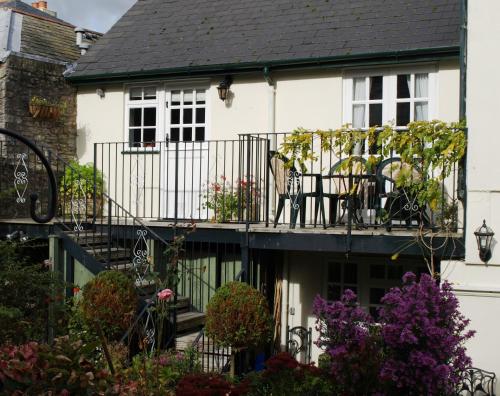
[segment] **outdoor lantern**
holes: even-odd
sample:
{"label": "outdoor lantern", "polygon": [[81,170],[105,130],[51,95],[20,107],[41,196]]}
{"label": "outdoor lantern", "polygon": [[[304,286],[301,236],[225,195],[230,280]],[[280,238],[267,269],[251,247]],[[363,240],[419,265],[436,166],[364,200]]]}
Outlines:
{"label": "outdoor lantern", "polygon": [[228,98],[229,89],[232,83],[232,79],[231,76],[226,76],[220,83],[218,87],[217,86],[219,97],[222,101],[224,101]]}
{"label": "outdoor lantern", "polygon": [[479,251],[479,256],[482,261],[486,263],[491,257],[491,244],[494,234],[493,230],[487,226],[484,219],[482,226],[477,229],[474,233],[476,237]]}

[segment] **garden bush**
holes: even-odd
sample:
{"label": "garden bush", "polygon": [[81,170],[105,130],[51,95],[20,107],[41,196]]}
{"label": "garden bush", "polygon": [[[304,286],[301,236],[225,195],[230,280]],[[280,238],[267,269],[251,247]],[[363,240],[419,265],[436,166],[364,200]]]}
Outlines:
{"label": "garden bush", "polygon": [[136,313],[137,303],[137,293],[134,285],[134,281],[125,274],[118,271],[104,271],[99,274],[84,286],[83,293],[82,307],[85,320],[92,326],[99,325],[109,339],[116,339],[122,336],[130,326]]}
{"label": "garden bush", "polygon": [[223,376],[213,373],[201,373],[197,374],[191,374],[184,377],[177,386],[175,392],[176,396],[223,396],[232,395],[231,391],[232,387],[231,383],[226,380]]}
{"label": "garden bush", "polygon": [[470,322],[458,311],[459,305],[449,283],[445,282],[440,286],[430,275],[423,274],[418,282],[414,274],[408,273],[403,276],[403,286],[391,289],[381,300],[383,305],[379,312],[379,322],[375,324],[371,316],[360,308],[352,291],[347,290],[339,302],[327,302],[317,295],[314,305],[314,312],[317,317],[317,328],[321,335],[316,344],[325,350],[329,358],[326,364],[335,379],[338,392],[343,395],[437,395],[453,395],[465,368],[471,364],[464,346],[465,341],[472,337],[475,332],[465,330]]}
{"label": "garden bush", "polygon": [[269,341],[272,333],[272,320],[266,299],[260,292],[245,283],[237,282],[230,282],[219,288],[209,302],[207,308],[206,328],[208,336],[214,340],[218,345],[227,347],[230,346],[236,349],[256,347]]}

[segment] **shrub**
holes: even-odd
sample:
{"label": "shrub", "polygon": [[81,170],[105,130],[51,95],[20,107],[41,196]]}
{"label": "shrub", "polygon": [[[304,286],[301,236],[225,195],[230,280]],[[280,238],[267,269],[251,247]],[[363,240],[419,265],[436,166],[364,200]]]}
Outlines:
{"label": "shrub", "polygon": [[318,296],[314,299],[313,311],[317,319],[317,329],[320,334],[316,344],[327,352],[329,359],[324,358],[322,363],[328,368],[336,382],[342,395],[359,395],[368,394],[377,388],[381,355],[378,328],[373,325],[373,318],[358,305],[356,295],[348,288],[340,301],[329,302]]}
{"label": "shrub", "polygon": [[473,336],[474,332],[465,330],[469,323],[458,310],[459,305],[449,283],[444,282],[441,287],[428,274],[423,274],[417,283],[415,274],[407,273],[403,278],[403,287],[394,288],[382,298],[383,307],[380,311],[380,319],[383,325],[381,331],[385,356],[380,375],[387,387],[390,394],[424,395],[446,395],[453,394],[465,368],[471,364],[464,346],[465,341]]}
{"label": "shrub", "polygon": [[209,302],[207,308],[206,330],[208,335],[218,344],[225,347],[230,346],[236,349],[247,347],[254,347],[262,344],[270,340],[272,329],[272,321],[267,302],[264,296],[258,291],[245,283],[235,282],[230,282],[219,288]]}
{"label": "shrub", "polygon": [[299,364],[289,353],[280,353],[267,360],[265,370],[258,373],[253,373],[248,376],[237,386],[231,395],[238,394],[252,396],[300,396],[304,395],[313,396],[328,396],[332,394],[333,390],[331,379],[323,371],[312,365]]}
{"label": "shrub", "polygon": [[33,342],[18,346],[5,346],[0,349],[0,380],[3,394],[16,394],[39,395],[53,394],[62,395],[88,395],[106,391],[112,382],[108,371],[97,368],[92,361],[88,359],[87,351],[80,342],[70,342],[68,337],[56,339],[54,345],[40,344]]}
{"label": "shrub", "polygon": [[7,242],[0,242],[0,341],[5,342],[10,342],[18,344],[34,340],[39,341],[46,340],[47,324],[49,308],[53,302],[52,307],[55,333],[59,334],[65,330],[67,311],[63,303],[64,299],[63,293],[65,285],[44,263],[38,262],[34,259],[49,253],[43,248]]}
{"label": "shrub", "polygon": [[184,377],[179,383],[176,388],[176,396],[227,396],[231,391],[232,386],[225,378],[220,375],[211,373],[200,373],[198,374],[191,374]]}
{"label": "shrub", "polygon": [[84,317],[87,322],[92,325],[99,324],[109,339],[114,339],[121,336],[129,327],[136,313],[137,301],[137,295],[133,280],[122,273],[117,271],[105,271],[100,273],[84,286],[82,305]]}

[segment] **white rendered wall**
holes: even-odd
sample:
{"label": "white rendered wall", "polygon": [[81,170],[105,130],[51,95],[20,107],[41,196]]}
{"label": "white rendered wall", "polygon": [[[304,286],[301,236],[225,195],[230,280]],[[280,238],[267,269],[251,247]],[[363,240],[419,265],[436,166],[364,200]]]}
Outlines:
{"label": "white rendered wall", "polygon": [[[497,163],[500,135],[497,131],[497,116],[500,110],[500,76],[498,72],[498,64],[500,60],[500,24],[497,19],[500,14],[500,2],[496,0],[469,0],[468,7],[467,101],[468,148],[467,169],[467,209],[466,260],[443,265],[443,277],[453,283],[460,301],[461,309],[465,316],[471,319],[471,328],[476,330],[477,334],[468,344],[469,353],[473,360],[474,366],[500,374],[500,362],[498,358],[498,329],[500,325],[500,248],[496,239],[500,233],[500,167]],[[483,218],[496,233],[492,246],[492,257],[486,266],[479,258],[474,230],[481,225]]]}

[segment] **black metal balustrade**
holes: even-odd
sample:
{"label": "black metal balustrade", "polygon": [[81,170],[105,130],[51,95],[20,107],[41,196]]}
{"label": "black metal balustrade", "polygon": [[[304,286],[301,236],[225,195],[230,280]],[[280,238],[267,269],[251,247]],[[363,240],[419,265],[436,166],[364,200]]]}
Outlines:
{"label": "black metal balustrade", "polygon": [[350,167],[345,166],[347,158],[342,155],[336,156],[334,151],[322,152],[320,138],[313,137],[311,149],[316,158],[305,163],[306,169],[300,169],[298,164],[292,167],[277,152],[290,133],[240,135],[238,140],[218,140],[202,142],[151,142],[140,147],[130,147],[128,143],[97,143],[94,148],[94,164],[107,192],[135,216],[146,219],[180,222],[185,221],[228,223],[271,226],[307,227],[363,229],[369,227],[381,227],[389,229],[428,228],[438,229],[444,226],[453,232],[462,228],[462,207],[457,195],[458,163],[454,167],[450,175],[441,183],[441,200],[433,209],[428,205],[419,203],[411,188],[397,186],[397,175],[404,171],[417,181],[423,177],[432,178],[438,175],[421,175],[417,159],[411,170],[394,155],[382,159],[374,166],[367,163],[367,156],[361,147],[358,155],[350,158]]}

